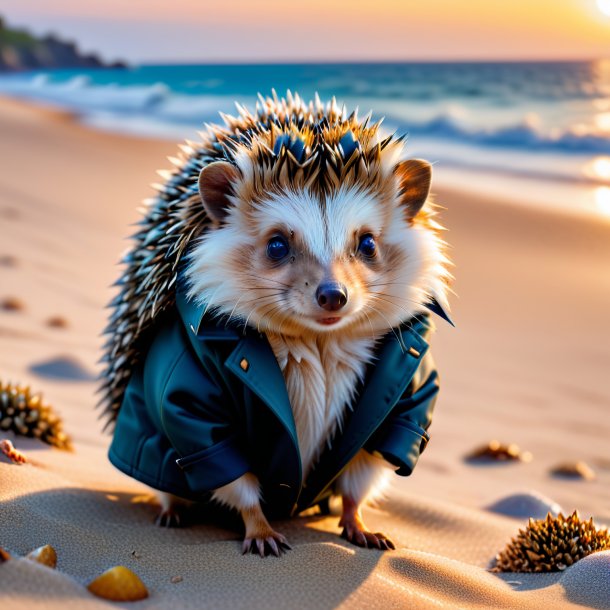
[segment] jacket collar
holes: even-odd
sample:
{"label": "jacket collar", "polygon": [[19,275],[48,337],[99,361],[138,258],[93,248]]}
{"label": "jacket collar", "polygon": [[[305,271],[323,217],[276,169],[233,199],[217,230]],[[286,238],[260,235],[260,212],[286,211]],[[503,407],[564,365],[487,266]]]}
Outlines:
{"label": "jacket collar", "polygon": [[181,318],[188,331],[202,338],[220,338],[235,339],[245,335],[253,334],[260,335],[245,325],[238,327],[237,324],[223,323],[228,321],[228,316],[217,316],[209,313],[206,304],[197,302],[195,299],[189,299],[186,290],[178,289],[176,295],[176,305]]}
{"label": "jacket collar", "polygon": [[436,298],[432,297],[427,303],[424,303],[424,306],[431,311],[448,322],[451,326],[455,327],[455,325],[447,310]]}

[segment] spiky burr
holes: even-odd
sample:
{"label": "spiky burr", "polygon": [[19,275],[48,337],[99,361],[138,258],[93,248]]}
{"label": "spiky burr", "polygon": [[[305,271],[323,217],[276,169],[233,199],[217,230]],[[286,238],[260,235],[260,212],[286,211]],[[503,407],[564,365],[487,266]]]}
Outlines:
{"label": "spiky burr", "polygon": [[28,386],[0,382],[0,431],[10,431],[18,435],[37,438],[60,449],[71,450],[71,442],[68,436],[62,429],[62,422],[59,416],[53,411],[52,407],[44,402],[40,393],[33,394]]}
{"label": "spiky burr", "polygon": [[567,517],[560,513],[556,518],[549,513],[545,519],[539,520],[530,519],[526,528],[520,530],[502,552],[497,555],[493,572],[545,572],[562,571],[587,555],[599,551],[610,550],[610,536],[606,528],[596,528],[591,517],[587,522],[580,519],[579,512],[575,511]]}

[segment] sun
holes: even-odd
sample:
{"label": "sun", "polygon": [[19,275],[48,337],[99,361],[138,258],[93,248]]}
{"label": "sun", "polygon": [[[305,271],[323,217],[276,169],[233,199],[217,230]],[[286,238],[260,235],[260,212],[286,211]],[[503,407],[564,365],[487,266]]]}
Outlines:
{"label": "sun", "polygon": [[610,17],[610,0],[597,0],[597,4],[600,11],[605,15]]}

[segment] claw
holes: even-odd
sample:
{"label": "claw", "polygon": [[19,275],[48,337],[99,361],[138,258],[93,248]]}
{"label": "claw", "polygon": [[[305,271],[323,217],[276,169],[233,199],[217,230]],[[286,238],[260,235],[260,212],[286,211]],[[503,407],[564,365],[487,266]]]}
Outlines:
{"label": "claw", "polygon": [[242,555],[250,553],[256,554],[262,557],[273,555],[279,557],[285,552],[292,549],[285,537],[274,532],[270,535],[266,535],[245,538],[242,544]]}
{"label": "claw", "polygon": [[155,520],[155,525],[160,527],[171,528],[180,528],[182,524],[180,513],[173,510],[162,510],[157,516]]}
{"label": "claw", "polygon": [[245,554],[249,552],[265,557],[269,555],[280,557],[282,553],[291,548],[286,539],[282,534],[274,531],[262,512],[261,508],[257,505],[249,509],[244,509],[242,512],[245,528],[245,537],[242,546],[242,553]]}
{"label": "claw", "polygon": [[256,544],[258,551],[258,553],[261,557],[265,557],[266,555],[264,540],[258,539],[256,539]]}
{"label": "claw", "polygon": [[342,538],[362,548],[375,548],[383,551],[390,550],[395,550],[395,544],[381,532],[373,533],[366,530],[363,524],[353,522],[347,523],[347,521],[341,534]]}
{"label": "claw", "polygon": [[280,555],[280,550],[276,542],[273,538],[274,537],[269,537],[266,539],[266,543],[270,546],[271,550],[271,552],[277,557],[281,556]]}

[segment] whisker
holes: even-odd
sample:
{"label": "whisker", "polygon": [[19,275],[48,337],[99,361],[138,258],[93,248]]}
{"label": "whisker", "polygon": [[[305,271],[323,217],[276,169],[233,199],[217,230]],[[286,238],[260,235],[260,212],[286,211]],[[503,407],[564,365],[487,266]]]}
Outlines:
{"label": "whisker", "polygon": [[385,320],[388,325],[389,329],[392,331],[395,336],[401,347],[401,351],[405,354],[406,348],[402,339],[396,332],[396,331],[387,318],[378,310],[370,305],[366,304],[365,307],[369,308],[374,312],[379,315]]}
{"label": "whisker", "polygon": [[271,322],[275,316],[279,313],[281,314],[281,313],[283,309],[283,305],[281,304],[270,309],[270,311],[265,313],[265,316],[271,314],[266,320],[268,330],[271,330]]}
{"label": "whisker", "polygon": [[374,329],[370,318],[369,316],[363,308],[362,312],[366,318],[370,326],[371,330],[371,338],[374,339],[376,338],[375,335]]}
{"label": "whisker", "polygon": [[[279,296],[283,296],[283,292],[274,293],[249,299],[243,302],[244,307],[249,303],[257,302],[258,303],[267,299],[275,299]],[[237,306],[242,299],[244,295],[242,295],[236,302],[228,318],[225,323],[225,327],[229,325],[231,319],[235,313]],[[255,311],[257,307],[255,306],[251,309],[250,315]]]}
{"label": "whisker", "polygon": [[274,305],[273,303],[272,303],[259,312],[260,316],[259,322],[257,324],[257,331],[260,332],[260,325],[262,321],[266,320],[268,313],[272,312],[282,306],[281,301],[284,300],[280,298],[280,303]]}
{"label": "whisker", "polygon": [[412,317],[416,314],[415,313],[410,311],[404,307],[392,301],[393,300],[386,299],[373,293],[368,296],[387,303],[399,309],[404,312],[407,316]]}
{"label": "whisker", "polygon": [[256,275],[251,273],[243,273],[240,275],[247,277],[249,277],[274,283],[282,286],[286,288],[292,287],[288,284],[275,279]]}

